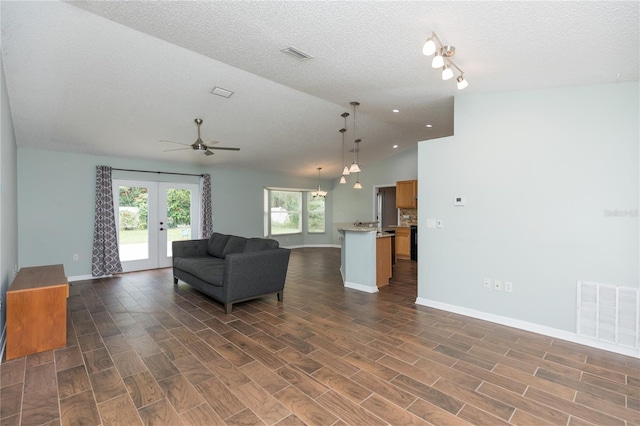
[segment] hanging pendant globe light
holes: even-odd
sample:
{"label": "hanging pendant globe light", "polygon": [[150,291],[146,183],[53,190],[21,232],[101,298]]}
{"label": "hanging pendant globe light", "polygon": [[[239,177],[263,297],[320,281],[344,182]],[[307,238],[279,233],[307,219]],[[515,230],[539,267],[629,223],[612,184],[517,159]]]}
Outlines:
{"label": "hanging pendant globe light", "polygon": [[349,170],[350,173],[359,173],[361,170],[358,163],[359,157],[359,144],[361,141],[360,139],[356,139],[356,107],[361,104],[355,101],[349,102],[353,107],[354,111],[353,112],[353,131],[355,146],[353,151],[354,153],[354,161],[351,166]]}
{"label": "hanging pendant globe light", "polygon": [[340,184],[346,183],[346,179],[344,177],[349,175],[350,171],[349,167],[346,163],[345,154],[346,147],[345,142],[345,136],[347,124],[347,118],[349,115],[348,111],[341,114],[344,119],[344,127],[338,131],[342,134],[342,162],[344,166],[342,173],[343,177],[340,180]]}

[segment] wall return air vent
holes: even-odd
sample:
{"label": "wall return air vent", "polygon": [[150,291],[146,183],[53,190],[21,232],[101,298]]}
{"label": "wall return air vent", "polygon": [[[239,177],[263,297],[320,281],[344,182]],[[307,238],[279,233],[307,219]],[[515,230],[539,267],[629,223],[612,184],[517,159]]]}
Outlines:
{"label": "wall return air vent", "polygon": [[578,307],[577,314],[577,334],[603,342],[637,349],[640,348],[640,290],[636,288],[623,287],[584,281],[578,281],[577,294]]}
{"label": "wall return air vent", "polygon": [[291,46],[284,48],[280,51],[291,56],[301,61],[313,58],[314,57],[292,46]]}

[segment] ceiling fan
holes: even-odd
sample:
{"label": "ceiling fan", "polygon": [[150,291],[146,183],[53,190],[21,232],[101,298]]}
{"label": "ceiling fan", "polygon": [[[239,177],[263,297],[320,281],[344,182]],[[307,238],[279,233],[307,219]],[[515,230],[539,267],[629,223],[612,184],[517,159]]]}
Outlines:
{"label": "ceiling fan", "polygon": [[193,121],[197,124],[198,134],[197,140],[191,145],[166,140],[162,140],[159,142],[164,142],[177,144],[186,146],[185,148],[181,148],[165,150],[164,152],[174,151],[178,150],[191,149],[195,151],[202,152],[208,156],[215,154],[211,150],[239,151],[241,148],[227,147],[216,147],[210,146],[219,142],[212,140],[207,141],[207,143],[203,142],[200,135],[200,127],[203,121],[201,118],[197,118]]}

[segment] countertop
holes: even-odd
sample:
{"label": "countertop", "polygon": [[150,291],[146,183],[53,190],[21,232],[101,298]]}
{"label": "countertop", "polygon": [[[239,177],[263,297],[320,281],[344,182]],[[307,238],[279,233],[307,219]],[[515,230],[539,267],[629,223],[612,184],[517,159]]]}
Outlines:
{"label": "countertop", "polygon": [[345,231],[366,232],[378,232],[378,227],[356,226],[352,223],[344,223],[342,224],[335,224],[336,229],[339,231]]}
{"label": "countertop", "polygon": [[356,226],[352,223],[338,223],[334,225],[338,231],[366,232],[377,232],[376,238],[380,238],[391,237],[395,234],[384,232],[380,232],[379,228],[375,227],[361,226]]}

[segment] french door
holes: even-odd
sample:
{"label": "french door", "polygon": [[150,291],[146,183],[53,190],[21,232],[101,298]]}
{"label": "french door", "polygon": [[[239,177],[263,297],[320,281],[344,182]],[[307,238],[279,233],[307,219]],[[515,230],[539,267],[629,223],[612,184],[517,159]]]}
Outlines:
{"label": "french door", "polygon": [[195,184],[172,183],[113,179],[115,216],[117,223],[119,251],[124,272],[167,267],[172,265],[171,241],[198,238],[199,210],[199,186]]}

